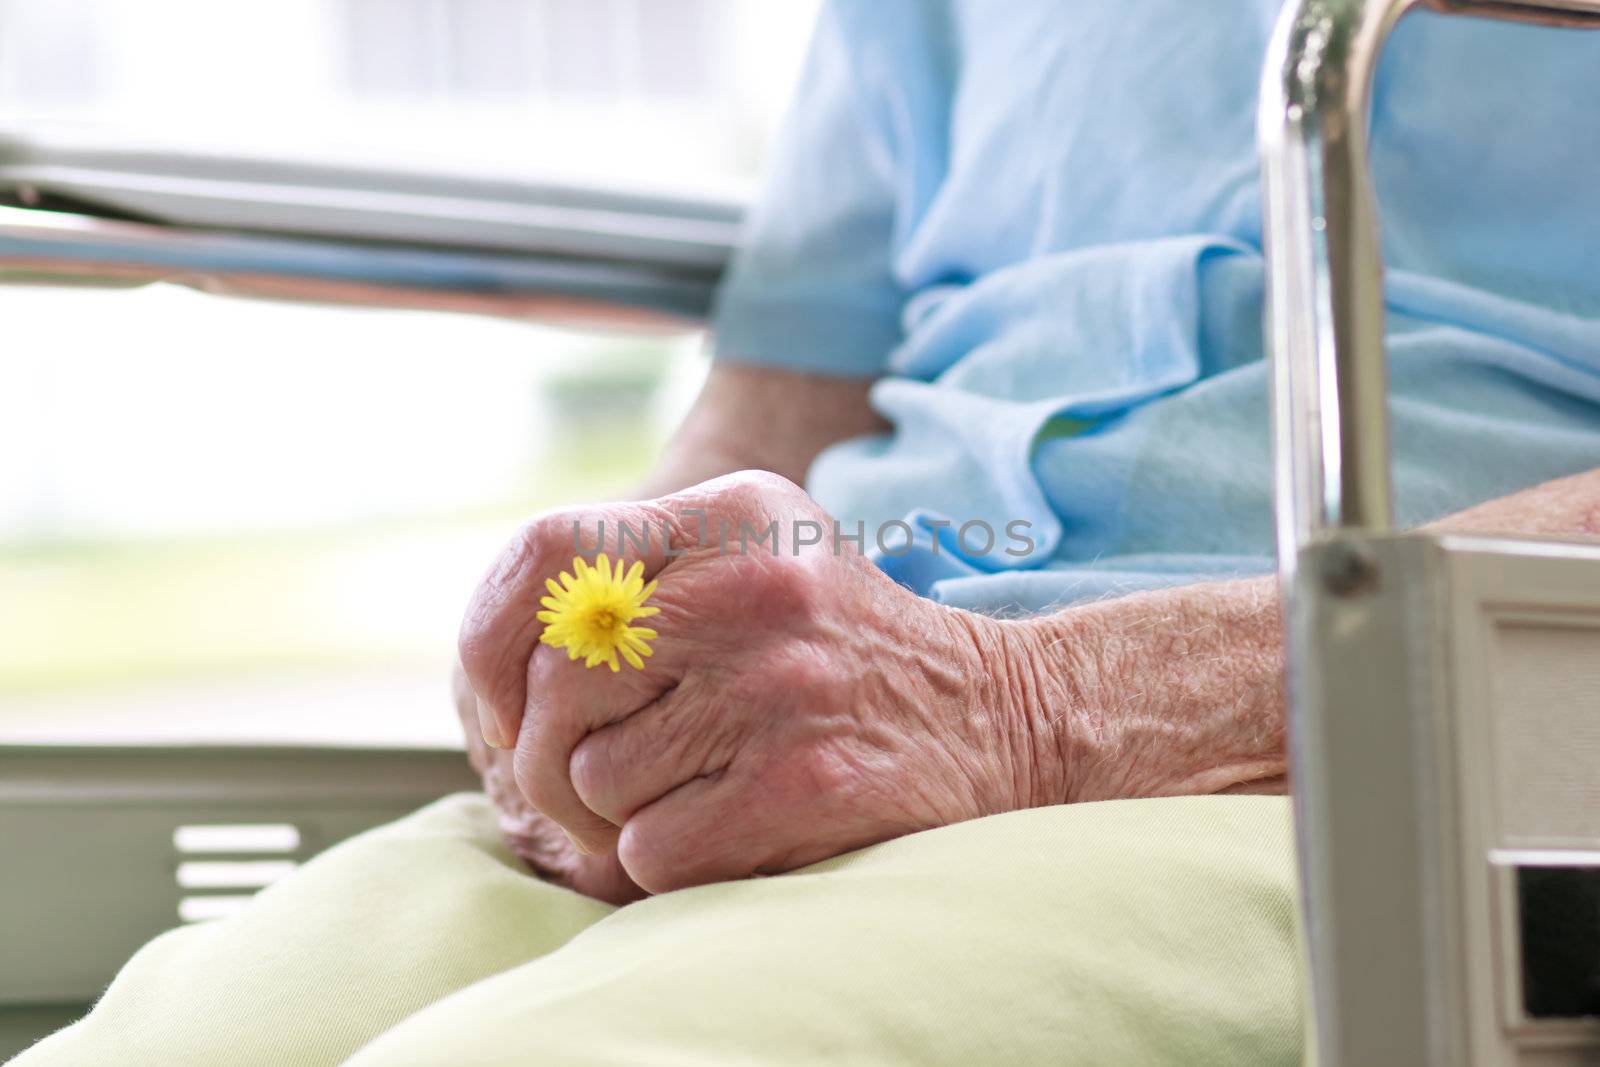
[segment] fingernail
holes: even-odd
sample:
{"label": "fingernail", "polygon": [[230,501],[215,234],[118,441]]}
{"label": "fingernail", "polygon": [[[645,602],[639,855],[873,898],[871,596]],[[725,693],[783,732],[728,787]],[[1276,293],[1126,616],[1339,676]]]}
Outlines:
{"label": "fingernail", "polygon": [[564,832],[575,849],[580,853],[586,856],[591,856],[596,854],[571,833],[564,830]]}
{"label": "fingernail", "polygon": [[480,700],[477,707],[480,729],[486,744],[491,748],[502,749],[509,747],[503,736],[498,718],[494,714],[492,710],[487,704]]}

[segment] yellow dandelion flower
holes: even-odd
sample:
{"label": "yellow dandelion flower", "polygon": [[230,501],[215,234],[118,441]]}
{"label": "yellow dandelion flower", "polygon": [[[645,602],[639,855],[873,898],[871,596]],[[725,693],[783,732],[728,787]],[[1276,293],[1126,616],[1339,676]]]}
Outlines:
{"label": "yellow dandelion flower", "polygon": [[613,565],[603,552],[592,567],[580,557],[573,558],[574,574],[561,572],[559,580],[547,579],[546,585],[551,595],[540,599],[546,609],[536,615],[545,626],[540,638],[541,643],[566,648],[570,660],[582,657],[588,669],[605,662],[614,673],[620,669],[618,655],[635,668],[643,668],[643,658],[653,653],[646,641],[658,636],[654,629],[632,625],[634,620],[658,614],[660,608],[643,606],[656,587],[655,580],[645,584],[642,579],[643,563],[635,562],[625,576],[621,559]]}

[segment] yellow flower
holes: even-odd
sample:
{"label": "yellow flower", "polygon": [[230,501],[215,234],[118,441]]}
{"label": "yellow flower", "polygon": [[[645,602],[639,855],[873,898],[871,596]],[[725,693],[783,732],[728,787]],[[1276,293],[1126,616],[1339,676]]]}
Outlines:
{"label": "yellow flower", "polygon": [[630,624],[636,619],[656,615],[660,608],[642,606],[655,589],[657,582],[642,583],[643,563],[635,562],[625,577],[621,559],[613,567],[606,554],[601,553],[593,567],[577,556],[572,563],[577,576],[562,571],[559,586],[553,578],[545,582],[551,594],[540,601],[547,610],[538,612],[537,619],[546,624],[539,641],[545,644],[566,648],[571,661],[583,657],[587,669],[605,662],[614,673],[619,670],[618,653],[632,666],[639,669],[652,651],[646,641],[658,636],[655,630]]}

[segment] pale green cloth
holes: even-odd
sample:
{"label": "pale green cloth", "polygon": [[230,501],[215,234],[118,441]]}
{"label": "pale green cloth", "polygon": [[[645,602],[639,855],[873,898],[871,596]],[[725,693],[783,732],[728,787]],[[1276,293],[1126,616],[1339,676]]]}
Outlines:
{"label": "pale green cloth", "polygon": [[265,893],[237,916],[168,932],[135,955],[90,1016],[25,1053],[14,1067],[185,1065],[519,1065],[948,1064],[1298,1064],[1301,1045],[1288,806],[1282,799],[1231,797],[1119,802],[1016,812],[903,838],[780,877],[680,891],[616,910],[529,878],[500,845],[484,798],[459,795],[332,849]]}

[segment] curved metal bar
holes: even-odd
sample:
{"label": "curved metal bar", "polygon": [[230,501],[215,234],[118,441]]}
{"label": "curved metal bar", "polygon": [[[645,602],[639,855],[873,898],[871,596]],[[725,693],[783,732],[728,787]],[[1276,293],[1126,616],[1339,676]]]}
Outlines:
{"label": "curved metal bar", "polygon": [[1273,363],[1279,557],[1286,574],[1292,572],[1296,550],[1339,528],[1383,533],[1394,525],[1389,459],[1382,270],[1375,202],[1370,183],[1367,140],[1373,78],[1384,42],[1399,18],[1418,5],[1434,11],[1585,28],[1600,28],[1600,0],[1297,0],[1284,9],[1270,48],[1261,92],[1259,118],[1268,277],[1268,341]]}
{"label": "curved metal bar", "polygon": [[[1331,917],[1390,904],[1425,917],[1441,888],[1422,889],[1421,861],[1410,872],[1369,868],[1375,857],[1403,864],[1420,850],[1444,848],[1446,835],[1420,800],[1379,828],[1360,801],[1380,776],[1393,797],[1428,775],[1426,728],[1398,713],[1416,693],[1340,685],[1324,671],[1330,661],[1349,666],[1351,646],[1330,657],[1328,646],[1348,637],[1361,608],[1340,614],[1338,603],[1369,574],[1363,553],[1385,545],[1396,571],[1423,566],[1408,539],[1336,541],[1341,534],[1383,534],[1393,527],[1381,252],[1367,146],[1373,76],[1385,41],[1399,19],[1411,8],[1600,29],[1600,0],[1289,0],[1274,33],[1263,81],[1259,117],[1268,289],[1267,327],[1273,385],[1279,564],[1284,580],[1292,697],[1288,725],[1303,909],[1318,1060],[1324,1066],[1388,1063],[1442,1067],[1463,1062],[1441,978],[1461,971],[1437,929],[1418,922],[1413,942],[1387,945],[1377,956],[1351,924],[1335,930]],[[1380,583],[1360,652],[1396,650],[1372,675],[1417,687],[1416,659],[1430,653],[1428,626],[1411,633],[1402,583]],[[1351,885],[1388,876],[1390,886],[1412,884],[1410,902],[1364,897]],[[1373,988],[1363,966],[1381,956],[1407,970]],[[1293,580],[1303,552],[1318,562],[1316,575]],[[1361,1049],[1408,1049],[1404,1056],[1363,1057]],[[1339,704],[1339,694],[1357,693],[1356,707]],[[1371,1034],[1403,1016],[1392,1032]]]}
{"label": "curved metal bar", "polygon": [[1331,527],[1356,527],[1381,532],[1392,526],[1392,492],[1389,465],[1381,259],[1375,207],[1368,174],[1367,130],[1372,80],[1382,42],[1397,19],[1420,0],[1300,0],[1284,10],[1270,47],[1259,110],[1268,287],[1269,346],[1273,373],[1279,555],[1284,567],[1291,567],[1297,550]]}
{"label": "curved metal bar", "polygon": [[696,195],[300,160],[227,156],[120,142],[111,135],[0,131],[0,283],[19,281],[131,285],[159,281],[264,297],[449,310],[568,322],[678,329],[707,315],[715,287],[737,240],[743,204],[729,193]]}
{"label": "curved metal bar", "polygon": [[196,230],[38,210],[0,207],[0,284],[25,283],[135,286],[165,281],[210,292],[321,303],[451,311],[573,325],[679,331],[707,316],[719,273],[714,269],[637,261],[593,259],[236,232]]}

